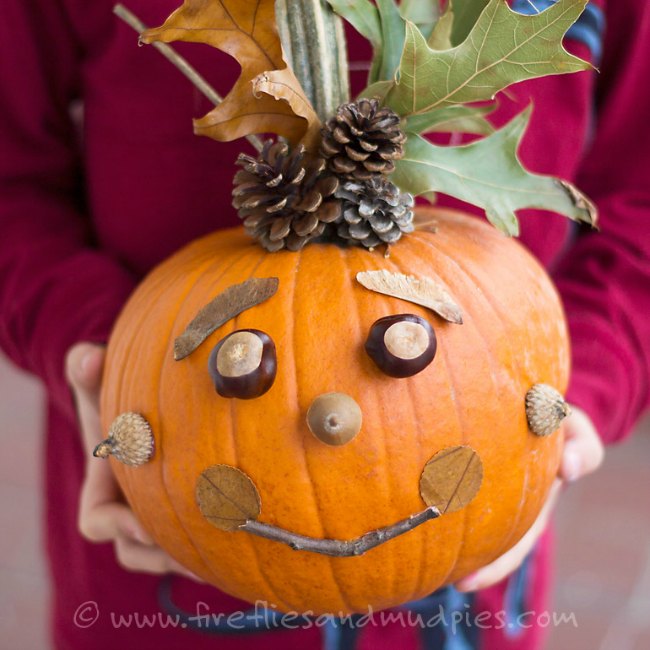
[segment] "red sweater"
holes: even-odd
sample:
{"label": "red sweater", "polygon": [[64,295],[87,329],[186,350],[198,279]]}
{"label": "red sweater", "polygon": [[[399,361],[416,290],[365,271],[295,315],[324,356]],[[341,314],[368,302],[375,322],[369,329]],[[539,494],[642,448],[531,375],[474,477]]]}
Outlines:
{"label": "red sweater", "polygon": [[[49,393],[49,420],[46,463],[47,541],[54,583],[54,631],[56,648],[182,648],[318,648],[317,630],[273,633],[264,637],[216,639],[180,629],[114,630],[107,613],[158,612],[158,578],[128,573],[117,567],[111,545],[91,546],[76,531],[76,509],[84,462],[71,397],[62,374],[65,351],[79,340],[106,341],[115,317],[137,282],[152,266],[195,237],[238,221],[229,201],[234,159],[247,143],[218,144],[192,135],[191,120],[211,107],[153,48],[138,49],[135,34],[111,15],[112,0],[5,0],[0,28],[0,345],[16,363],[43,378]],[[644,0],[612,0],[606,5],[607,31],[601,75],[587,72],[521,84],[503,97],[497,121],[502,122],[534,99],[535,113],[521,154],[530,168],[576,181],[600,206],[601,232],[575,232],[567,221],[553,214],[522,214],[522,241],[552,270],[565,303],[572,334],[574,371],[568,399],[588,411],[606,442],[622,439],[648,403],[650,355],[650,130],[646,127],[650,108],[650,5]],[[177,47],[224,94],[238,75],[238,67],[225,56],[204,46]],[[206,587],[175,577],[173,599],[193,612],[197,601],[209,602],[211,611],[242,609],[243,604]],[[415,643],[415,632],[394,627],[390,630],[367,629],[361,647],[408,647]],[[160,24],[179,0],[129,0],[129,7],[150,25]],[[83,630],[73,624],[74,611],[85,601],[96,601],[103,615],[95,626]],[[485,632],[484,648],[535,647],[535,628],[515,642],[497,641],[499,631]],[[546,580],[543,562],[537,561],[530,609],[543,610]],[[479,596],[479,605],[500,610],[503,585]],[[356,41],[351,49],[353,59],[367,58],[367,49]],[[586,46],[568,42],[573,52],[588,58]]]}

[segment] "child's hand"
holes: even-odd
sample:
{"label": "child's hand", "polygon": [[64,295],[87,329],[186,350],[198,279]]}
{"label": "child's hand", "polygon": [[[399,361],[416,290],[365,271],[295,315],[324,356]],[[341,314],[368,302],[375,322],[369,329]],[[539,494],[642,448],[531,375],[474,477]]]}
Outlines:
{"label": "child's hand", "polygon": [[108,461],[93,458],[92,451],[104,437],[101,428],[99,414],[99,396],[105,352],[103,347],[88,343],[80,343],[70,348],[66,361],[66,374],[74,394],[86,457],[86,470],[81,492],[78,519],[79,532],[90,542],[113,542],[118,563],[127,570],[158,574],[173,572],[199,580],[155,544],[137,520],[132,510],[125,503]]}
{"label": "child's hand", "polygon": [[582,410],[572,406],[572,413],[566,421],[566,437],[561,466],[556,480],[550,491],[549,497],[540,514],[529,530],[517,544],[503,555],[487,566],[456,583],[455,587],[460,591],[475,591],[489,587],[499,582],[517,569],[542,535],[547,525],[560,492],[562,482],[572,482],[596,470],[602,463],[604,455],[604,447],[590,418]]}

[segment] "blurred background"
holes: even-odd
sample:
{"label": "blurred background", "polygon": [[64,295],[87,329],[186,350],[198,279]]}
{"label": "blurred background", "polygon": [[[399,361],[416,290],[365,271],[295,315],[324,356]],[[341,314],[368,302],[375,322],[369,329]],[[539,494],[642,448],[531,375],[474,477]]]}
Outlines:
{"label": "blurred background", "polygon": [[[650,649],[650,509],[647,504],[650,493],[650,418],[646,418],[628,442],[609,449],[604,467],[597,474],[570,487],[563,495],[557,515],[557,577],[554,602],[550,610],[574,614],[578,626],[563,625],[552,631],[548,650],[642,650]],[[42,403],[39,383],[13,367],[0,355],[0,523],[0,647],[15,650],[47,650],[48,580],[42,551],[40,482]]]}

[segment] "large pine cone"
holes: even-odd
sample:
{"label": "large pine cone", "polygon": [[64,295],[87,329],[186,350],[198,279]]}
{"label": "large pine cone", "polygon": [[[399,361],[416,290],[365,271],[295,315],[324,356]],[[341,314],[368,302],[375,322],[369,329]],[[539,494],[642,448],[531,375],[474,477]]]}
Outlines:
{"label": "large pine cone", "polygon": [[400,192],[397,186],[382,177],[376,176],[365,182],[349,181],[343,184],[334,195],[343,200],[343,216],[336,233],[340,237],[368,248],[373,248],[381,243],[392,244],[398,241],[404,233],[414,232],[413,214],[414,199],[411,194]]}
{"label": "large pine cone", "polygon": [[309,157],[302,145],[290,150],[288,145],[278,142],[267,141],[258,159],[244,154],[240,155],[236,163],[244,169],[237,172],[234,179],[233,202],[246,229],[266,250],[273,252],[286,248],[293,251],[299,250],[307,243],[323,234],[327,225],[339,219],[341,214],[341,202],[333,196],[339,185],[338,179],[327,171],[325,159]]}
{"label": "large pine cone", "polygon": [[330,119],[322,129],[321,155],[328,159],[328,167],[337,175],[359,180],[369,180],[373,175],[393,173],[395,167],[394,161],[401,158],[404,153],[405,134],[400,130],[400,117],[388,107],[379,108],[379,102],[375,99],[361,99],[356,102],[345,104],[339,107],[335,116]]}

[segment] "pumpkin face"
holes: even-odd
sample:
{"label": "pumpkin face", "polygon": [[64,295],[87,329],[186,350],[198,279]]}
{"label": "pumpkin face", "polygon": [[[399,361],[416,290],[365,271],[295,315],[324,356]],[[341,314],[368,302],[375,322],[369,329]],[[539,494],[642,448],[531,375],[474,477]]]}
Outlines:
{"label": "pumpkin face", "polygon": [[[221,232],[191,244],[154,270],[134,294],[118,322],[109,345],[102,401],[102,418],[106,429],[121,413],[140,413],[151,426],[155,449],[152,460],[135,468],[110,460],[128,501],[157,543],[196,574],[228,593],[252,602],[262,599],[283,611],[356,612],[385,608],[416,599],[487,564],[515,544],[533,522],[543,504],[558,467],[562,442],[561,432],[539,438],[528,429],[524,400],[530,387],[541,382],[565,390],[569,363],[566,327],[558,297],[542,268],[520,245],[473,218],[446,211],[430,211],[437,222],[437,233],[418,232],[403,239],[389,254],[315,243],[299,253],[265,253],[238,229]],[[258,521],[313,538],[350,540],[422,512],[427,507],[419,486],[424,467],[436,454],[458,445],[475,451],[483,468],[482,485],[469,504],[425,523],[357,557],[334,557],[292,549],[287,545],[244,532],[220,530],[204,517],[196,500],[197,482],[206,469],[219,464],[239,469],[255,484],[262,505]],[[273,344],[277,370],[269,387],[246,400],[219,395],[209,369],[210,355],[229,335],[242,330],[262,331]],[[184,360],[174,360],[174,341],[207,303],[226,289],[251,278],[279,278],[278,293],[221,326]],[[426,322],[436,337],[434,358],[409,376],[395,377],[384,371],[365,347],[379,319],[411,314],[414,335],[421,336],[418,318]],[[431,311],[401,299],[384,296],[362,287],[355,278],[359,271],[384,270],[437,280],[463,310],[463,325],[447,322]],[[331,392],[346,395],[359,407],[363,419],[357,433],[341,444],[328,444],[313,433],[306,417],[317,399]]]}

